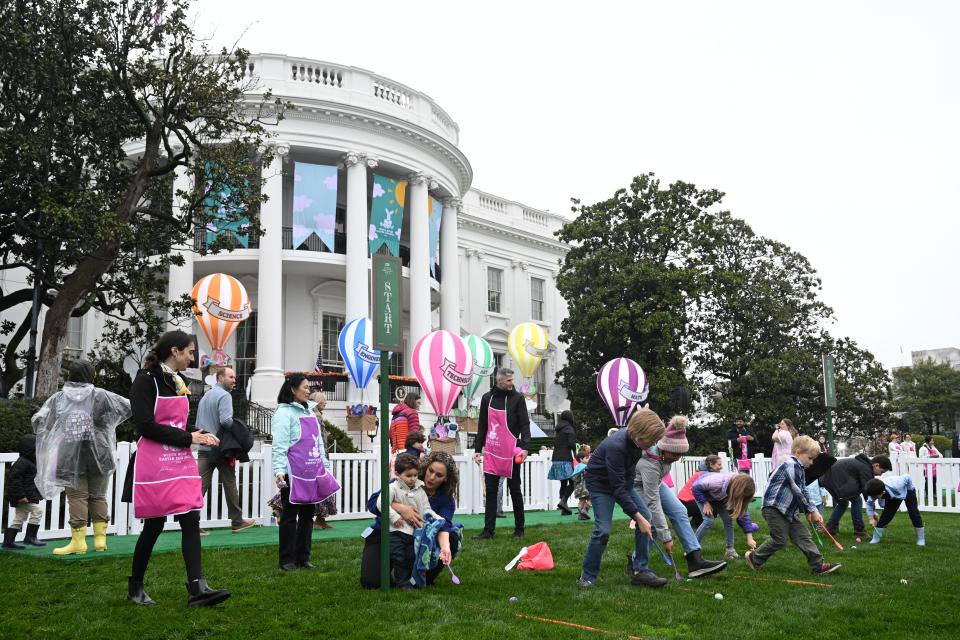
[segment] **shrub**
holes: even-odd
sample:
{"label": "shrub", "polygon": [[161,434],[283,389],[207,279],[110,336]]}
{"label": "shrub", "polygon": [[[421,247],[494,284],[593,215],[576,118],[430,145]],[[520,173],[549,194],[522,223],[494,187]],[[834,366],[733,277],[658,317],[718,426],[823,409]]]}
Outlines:
{"label": "shrub", "polygon": [[17,452],[19,440],[22,435],[33,432],[31,421],[31,416],[43,403],[43,399],[14,398],[7,400],[0,401],[0,452]]}
{"label": "shrub", "polygon": [[340,429],[328,421],[324,421],[324,427],[328,434],[328,442],[327,444],[328,452],[333,451],[340,453],[355,453],[356,449],[350,436]]}

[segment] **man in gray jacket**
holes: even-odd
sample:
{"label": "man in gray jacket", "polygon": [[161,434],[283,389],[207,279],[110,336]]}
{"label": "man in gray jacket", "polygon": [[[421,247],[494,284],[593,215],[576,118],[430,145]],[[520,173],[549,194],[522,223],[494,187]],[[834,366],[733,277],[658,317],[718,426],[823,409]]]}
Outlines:
{"label": "man in gray jacket", "polygon": [[[209,491],[214,469],[218,470],[221,489],[226,500],[233,533],[243,531],[256,525],[255,519],[243,520],[236,480],[234,461],[223,459],[208,447],[199,446],[198,464],[202,482],[202,490],[205,497]],[[219,371],[216,376],[217,383],[200,399],[197,412],[197,426],[202,430],[217,436],[221,429],[231,429],[233,425],[233,404],[231,393],[236,383],[236,376],[233,369],[226,367]],[[207,535],[208,531],[201,529],[201,535]]]}
{"label": "man in gray jacket", "polygon": [[[667,554],[673,556],[673,540],[666,518],[671,520],[685,552],[689,578],[696,578],[723,570],[727,564],[722,561],[711,561],[703,558],[699,542],[690,524],[686,509],[673,490],[663,482],[664,476],[670,471],[672,463],[677,461],[688,451],[689,445],[686,436],[687,418],[676,415],[670,422],[662,439],[654,446],[644,451],[636,466],[635,487],[650,509],[652,516],[651,523]],[[628,558],[627,573],[647,571],[648,557],[634,558],[631,554]],[[660,579],[664,585],[666,580]]]}

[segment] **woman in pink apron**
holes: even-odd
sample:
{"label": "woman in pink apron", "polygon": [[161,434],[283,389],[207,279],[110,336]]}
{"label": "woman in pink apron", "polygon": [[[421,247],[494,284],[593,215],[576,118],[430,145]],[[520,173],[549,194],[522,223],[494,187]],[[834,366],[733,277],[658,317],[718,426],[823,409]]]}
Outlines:
{"label": "woman in pink apron", "polygon": [[[483,531],[475,538],[488,539],[493,537],[496,524],[496,515],[499,508],[497,497],[500,478],[506,478],[512,500],[515,525],[514,536],[520,538],[524,536],[524,506],[521,482],[521,463],[527,454],[530,438],[529,418],[523,394],[516,391],[513,384],[513,370],[502,368],[497,371],[495,388],[483,395],[480,406],[477,436],[475,442],[475,460],[478,465],[482,459],[486,495],[485,504],[485,523]],[[521,453],[514,454],[518,447]]]}
{"label": "woman in pink apron", "polygon": [[308,379],[300,374],[293,374],[286,378],[280,390],[272,423],[273,453],[273,468],[281,495],[282,511],[279,523],[279,568],[284,571],[317,568],[310,560],[314,511],[316,506],[340,490],[340,485],[330,472],[319,422],[313,410],[314,403],[308,401],[310,391]]}
{"label": "woman in pink apron", "polygon": [[180,525],[182,540],[182,552],[187,570],[188,606],[211,606],[228,599],[229,591],[210,589],[202,575],[200,532],[200,511],[203,501],[197,463],[190,448],[192,444],[215,446],[220,442],[215,436],[188,428],[189,392],[179,373],[188,367],[194,357],[196,347],[192,336],[180,331],[164,333],[149,353],[131,388],[130,401],[133,419],[140,437],[135,455],[129,466],[122,499],[133,504],[135,516],[143,521],[143,529],[135,547],[131,575],[128,579],[128,599],[140,605],[155,604],[143,588],[144,575],[154,546],[169,515],[173,515]]}

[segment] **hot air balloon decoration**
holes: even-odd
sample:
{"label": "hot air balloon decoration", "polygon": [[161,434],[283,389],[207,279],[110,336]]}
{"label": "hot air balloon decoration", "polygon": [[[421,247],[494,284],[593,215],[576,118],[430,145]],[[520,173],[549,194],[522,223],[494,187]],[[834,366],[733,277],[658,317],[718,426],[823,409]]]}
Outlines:
{"label": "hot air balloon decoration", "polygon": [[543,359],[547,354],[549,347],[549,341],[546,331],[538,324],[531,322],[518,324],[511,332],[508,339],[508,349],[521,375],[527,378],[531,378]]}
{"label": "hot air balloon decoration", "polygon": [[637,405],[645,401],[649,393],[649,383],[643,369],[634,361],[628,358],[621,357],[610,360],[600,369],[597,379],[598,392],[610,411],[615,423],[620,427],[624,427]]}
{"label": "hot air balloon decoration", "polygon": [[228,358],[223,352],[223,348],[240,323],[249,317],[251,312],[250,302],[244,286],[234,277],[221,273],[215,273],[202,278],[194,285],[191,295],[194,301],[193,311],[202,330],[214,352],[213,359],[214,363],[222,366],[228,362]]}

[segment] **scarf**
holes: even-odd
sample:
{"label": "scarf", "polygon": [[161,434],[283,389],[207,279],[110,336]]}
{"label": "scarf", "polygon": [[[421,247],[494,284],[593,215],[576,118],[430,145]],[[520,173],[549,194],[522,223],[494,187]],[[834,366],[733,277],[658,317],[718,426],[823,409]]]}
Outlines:
{"label": "scarf", "polygon": [[174,384],[177,396],[190,395],[190,392],[180,376],[167,365],[164,363],[160,363],[161,368],[164,373],[170,376]]}

